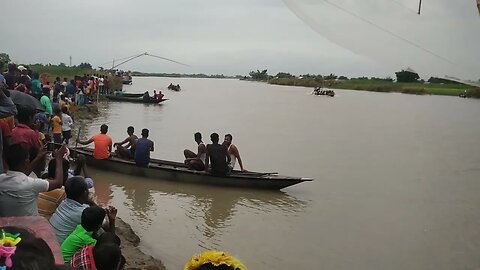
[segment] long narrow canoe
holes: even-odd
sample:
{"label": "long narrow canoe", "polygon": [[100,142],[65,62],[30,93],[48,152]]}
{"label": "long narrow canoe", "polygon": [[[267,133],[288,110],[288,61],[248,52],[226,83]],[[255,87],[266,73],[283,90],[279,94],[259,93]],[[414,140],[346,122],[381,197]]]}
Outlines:
{"label": "long narrow canoe", "polygon": [[146,100],[145,100],[141,97],[138,98],[134,97],[126,97],[111,95],[107,95],[106,98],[113,101],[133,102],[136,103],[155,104],[161,103],[162,102],[169,99],[161,99],[159,100],[151,98],[152,99]]}
{"label": "long narrow canoe", "polygon": [[121,96],[126,97],[133,97],[138,98],[143,96],[143,93],[123,93],[123,95]]}
{"label": "long narrow canoe", "polygon": [[234,187],[278,190],[293,185],[307,181],[312,181],[312,178],[307,178],[284,176],[279,175],[275,173],[269,173],[251,172],[243,173],[239,171],[233,171],[229,176],[214,176],[203,171],[196,171],[188,169],[183,163],[156,159],[152,159],[149,167],[138,167],[133,161],[112,157],[107,160],[98,160],[94,159],[91,149],[84,148],[82,149],[77,149],[77,153],[85,155],[87,164],[103,170],[115,171],[115,172],[143,177],[179,182],[190,183],[213,185],[230,186]]}

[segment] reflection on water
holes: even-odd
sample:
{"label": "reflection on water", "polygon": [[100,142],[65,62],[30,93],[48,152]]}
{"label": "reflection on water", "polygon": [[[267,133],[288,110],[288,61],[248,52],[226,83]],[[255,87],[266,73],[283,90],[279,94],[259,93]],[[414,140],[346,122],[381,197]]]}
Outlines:
{"label": "reflection on water", "polygon": [[202,219],[205,225],[198,229],[209,239],[228,225],[239,208],[249,208],[254,214],[261,214],[265,212],[281,212],[285,214],[294,214],[303,210],[307,203],[281,191],[262,191],[246,189],[239,189],[224,187],[204,186],[192,184],[180,184],[167,181],[144,178],[93,169],[90,169],[95,179],[95,195],[100,204],[109,204],[113,202],[112,198],[120,196],[122,192],[126,199],[121,202],[127,207],[135,217],[151,225],[153,213],[157,210],[154,199],[155,195],[170,197],[188,201],[187,205],[180,206],[185,210],[185,215],[188,219],[195,220]]}

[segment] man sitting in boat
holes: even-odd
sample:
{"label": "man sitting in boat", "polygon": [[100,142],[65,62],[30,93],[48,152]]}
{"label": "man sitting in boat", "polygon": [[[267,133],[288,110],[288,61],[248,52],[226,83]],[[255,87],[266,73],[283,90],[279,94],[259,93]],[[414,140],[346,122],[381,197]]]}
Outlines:
{"label": "man sitting in boat", "polygon": [[118,157],[126,159],[133,159],[135,151],[135,147],[138,140],[138,138],[134,133],[134,127],[130,125],[127,129],[127,131],[128,137],[124,140],[123,141],[118,143],[114,143],[113,146],[117,148],[116,149],[115,153],[116,153]]}
{"label": "man sitting in boat", "polygon": [[211,163],[210,174],[221,176],[224,176],[228,174],[230,170],[228,166],[231,160],[226,147],[219,144],[219,135],[216,133],[212,133],[210,137],[213,144],[207,144],[207,150],[205,162],[205,171],[209,172],[208,171],[209,160]]}
{"label": "man sitting in boat", "polygon": [[108,131],[108,127],[106,124],[102,124],[100,129],[101,133],[93,136],[87,141],[82,141],[78,139],[76,141],[79,143],[83,145],[87,145],[93,142],[94,144],[94,148],[93,155],[95,159],[99,159],[100,160],[104,159],[108,159],[112,150],[112,138],[107,135],[106,135]]}
{"label": "man sitting in boat", "polygon": [[243,166],[242,160],[239,153],[238,149],[232,142],[233,138],[231,134],[226,134],[224,140],[223,145],[226,147],[231,160],[229,164],[231,170],[233,170],[236,164],[236,160],[238,159],[238,161],[240,168],[242,172],[246,171]]}
{"label": "man sitting in boat", "polygon": [[148,165],[150,161],[150,152],[154,151],[154,142],[148,139],[149,134],[149,130],[147,129],[143,129],[142,132],[142,138],[138,139],[136,146],[134,158],[135,162],[137,166],[146,167],[148,167]]}
{"label": "man sitting in boat", "polygon": [[184,150],[185,162],[189,169],[198,170],[196,171],[201,171],[205,170],[205,169],[206,147],[202,140],[202,136],[200,132],[196,132],[194,135],[194,139],[198,146],[196,155],[194,152],[187,149]]}
{"label": "man sitting in boat", "polygon": [[146,101],[147,101],[151,99],[151,98],[148,91],[147,91],[143,94],[142,99]]}

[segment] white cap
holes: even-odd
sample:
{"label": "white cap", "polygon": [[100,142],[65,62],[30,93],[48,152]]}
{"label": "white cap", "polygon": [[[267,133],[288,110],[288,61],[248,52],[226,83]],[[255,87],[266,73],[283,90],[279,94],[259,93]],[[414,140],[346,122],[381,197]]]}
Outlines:
{"label": "white cap", "polygon": [[22,65],[21,65],[16,68],[21,71],[28,69],[26,68]]}

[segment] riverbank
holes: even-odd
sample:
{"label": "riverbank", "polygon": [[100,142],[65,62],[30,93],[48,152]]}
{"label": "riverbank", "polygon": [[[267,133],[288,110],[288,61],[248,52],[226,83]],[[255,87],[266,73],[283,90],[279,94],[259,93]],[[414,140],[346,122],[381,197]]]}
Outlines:
{"label": "riverbank", "polygon": [[[393,92],[409,94],[426,95],[434,95],[459,96],[467,91],[467,96],[470,97],[480,98],[480,89],[468,85],[452,83],[450,84],[426,83],[401,83],[378,80],[330,80],[323,83],[323,87],[335,89],[356,90],[378,92]],[[322,86],[322,82],[317,81],[313,78],[302,79],[296,78],[273,78],[268,81],[269,84],[309,87],[311,88]]]}
{"label": "riverbank", "polygon": [[116,222],[116,234],[120,237],[122,245],[121,247],[122,253],[126,259],[126,264],[125,269],[135,270],[137,269],[160,270],[164,270],[166,269],[162,262],[142,252],[138,247],[140,242],[140,238],[134,232],[129,224],[125,223],[122,219],[117,217]]}

